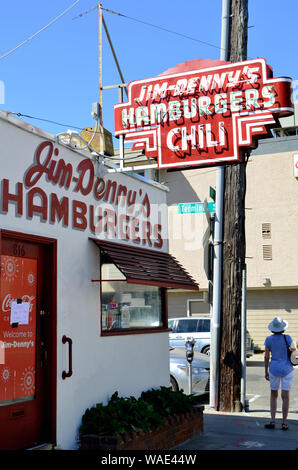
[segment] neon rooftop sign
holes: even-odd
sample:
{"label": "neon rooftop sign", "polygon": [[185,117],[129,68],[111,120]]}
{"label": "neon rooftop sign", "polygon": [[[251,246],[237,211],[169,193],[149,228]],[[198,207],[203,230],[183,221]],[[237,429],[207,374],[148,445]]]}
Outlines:
{"label": "neon rooftop sign", "polygon": [[156,157],[159,168],[175,168],[207,166],[241,162],[243,158],[245,149],[255,147],[259,136],[266,135],[270,127],[276,123],[276,118],[293,114],[293,105],[291,97],[291,79],[287,77],[273,78],[271,70],[263,58],[237,63],[222,63],[218,66],[167,74],[148,79],[131,82],[128,87],[128,102],[115,105],[115,136],[125,135],[125,141],[133,142],[133,150],[144,150],[147,157]]}

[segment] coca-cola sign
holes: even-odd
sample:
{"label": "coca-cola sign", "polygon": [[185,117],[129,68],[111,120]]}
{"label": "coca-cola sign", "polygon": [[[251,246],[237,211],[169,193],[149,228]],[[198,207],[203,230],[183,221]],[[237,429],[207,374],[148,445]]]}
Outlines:
{"label": "coca-cola sign", "polygon": [[125,135],[125,141],[132,141],[134,150],[143,148],[147,157],[156,157],[159,168],[177,168],[193,166],[197,167],[240,162],[243,157],[243,150],[250,147],[255,147],[257,138],[268,133],[268,128],[276,123],[276,118],[293,114],[293,106],[291,98],[291,79],[287,77],[273,78],[272,70],[267,65],[263,58],[237,63],[224,63],[217,66],[161,75],[154,78],[131,82],[128,87],[128,102],[115,105],[115,136]]}

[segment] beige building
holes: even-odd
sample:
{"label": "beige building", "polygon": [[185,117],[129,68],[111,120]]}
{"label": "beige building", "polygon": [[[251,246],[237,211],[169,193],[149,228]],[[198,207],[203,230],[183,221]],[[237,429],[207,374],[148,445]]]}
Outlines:
{"label": "beige building", "polygon": [[[298,161],[298,121],[296,112],[295,116],[282,120],[282,128],[273,132],[274,137],[260,141],[257,149],[252,151],[247,166],[246,219],[247,306],[247,327],[254,341],[256,349],[262,349],[265,338],[269,333],[267,326],[274,316],[279,315],[289,322],[288,331],[294,341],[298,340],[298,178],[295,174],[296,155]],[[200,292],[194,294],[181,291],[169,291],[169,318],[180,316],[209,314],[210,308],[208,301],[208,283],[204,265],[204,250],[202,240],[208,225],[205,213],[179,214],[179,203],[202,202],[206,199],[211,202],[208,188],[216,186],[216,168],[200,168],[192,170],[169,172],[164,175],[166,184],[170,190],[168,194],[169,216],[169,251],[200,284]]]}

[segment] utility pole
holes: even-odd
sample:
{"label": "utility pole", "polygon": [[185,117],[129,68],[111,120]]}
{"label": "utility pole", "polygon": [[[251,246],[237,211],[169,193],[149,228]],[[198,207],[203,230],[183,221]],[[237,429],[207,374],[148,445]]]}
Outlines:
{"label": "utility pole", "polygon": [[104,152],[104,138],[103,117],[103,99],[102,92],[103,94],[102,71],[102,29],[103,21],[102,8],[102,4],[98,2],[98,56],[99,78],[99,111],[100,115],[99,124],[100,149],[100,153],[103,154]]}
{"label": "utility pole", "polygon": [[[224,206],[223,237],[223,261],[222,282],[223,286],[222,293],[222,310],[219,367],[219,389],[218,410],[232,412],[241,411],[241,321],[242,295],[242,277],[245,266],[245,253],[246,249],[245,232],[245,203],[246,181],[246,162],[226,166],[225,171]],[[228,61],[235,62],[246,60],[247,54],[248,0],[231,0],[229,55]]]}

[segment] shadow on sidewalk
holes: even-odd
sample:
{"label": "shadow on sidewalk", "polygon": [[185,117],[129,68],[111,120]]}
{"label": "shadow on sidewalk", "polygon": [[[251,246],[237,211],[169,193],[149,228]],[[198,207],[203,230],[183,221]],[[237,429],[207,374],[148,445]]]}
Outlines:
{"label": "shadow on sidewalk", "polygon": [[285,431],[281,430],[281,419],[277,417],[275,429],[265,429],[264,424],[269,421],[268,414],[268,410],[259,410],[252,413],[227,413],[217,412],[206,409],[204,412],[204,432],[190,440],[176,447],[177,450],[282,450],[298,450],[298,421],[290,415],[288,420],[289,430]]}
{"label": "shadow on sidewalk", "polygon": [[264,362],[262,361],[250,361],[246,363],[246,366],[249,367],[264,367]]}

